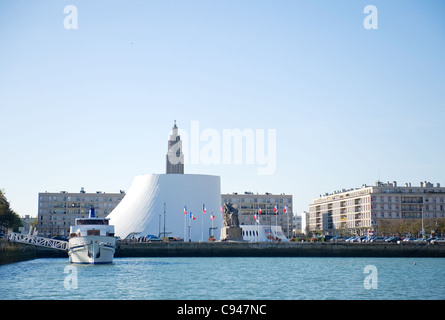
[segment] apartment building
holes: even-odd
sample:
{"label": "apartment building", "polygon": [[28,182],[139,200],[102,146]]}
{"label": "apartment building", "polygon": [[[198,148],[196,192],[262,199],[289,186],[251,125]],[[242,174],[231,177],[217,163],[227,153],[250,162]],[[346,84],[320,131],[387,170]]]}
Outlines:
{"label": "apartment building", "polygon": [[99,191],[92,193],[86,193],[83,187],[79,193],[73,193],[62,191],[56,193],[52,192],[43,192],[38,194],[38,219],[37,230],[39,234],[46,236],[62,236],[64,237],[69,235],[69,227],[74,224],[75,218],[83,218],[88,216],[90,207],[95,207],[95,213],[97,217],[106,217],[119,203],[125,195],[124,190],[117,193],[107,193]]}
{"label": "apartment building", "polygon": [[445,217],[445,188],[438,183],[435,185],[429,182],[420,182],[420,186],[412,186],[410,182],[402,186],[398,186],[396,181],[384,183],[377,181],[374,186],[364,185],[360,188],[337,191],[331,194],[321,195],[309,205],[309,231],[320,231],[324,233],[335,234],[341,231],[360,235],[374,232],[378,232],[378,219],[419,219],[423,218]]}

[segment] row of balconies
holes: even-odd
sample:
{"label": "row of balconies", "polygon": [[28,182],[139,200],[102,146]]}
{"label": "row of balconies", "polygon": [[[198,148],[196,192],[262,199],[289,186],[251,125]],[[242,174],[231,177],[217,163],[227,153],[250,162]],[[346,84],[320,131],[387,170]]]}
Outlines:
{"label": "row of balconies", "polygon": [[[421,204],[424,203],[445,203],[445,198],[441,197],[433,197],[411,196],[407,197],[405,196],[392,198],[391,196],[387,198],[382,196],[371,196],[371,203],[405,203]],[[340,208],[344,208],[352,206],[356,206],[368,203],[364,198],[359,198],[357,199],[350,199],[354,202],[348,205],[348,201],[344,200],[339,202],[338,201],[316,206],[314,210],[318,211],[322,210]]]}

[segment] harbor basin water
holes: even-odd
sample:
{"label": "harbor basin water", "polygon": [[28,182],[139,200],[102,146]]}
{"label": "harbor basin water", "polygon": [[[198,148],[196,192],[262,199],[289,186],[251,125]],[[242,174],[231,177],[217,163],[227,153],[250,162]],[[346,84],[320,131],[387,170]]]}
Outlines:
{"label": "harbor basin water", "polygon": [[200,300],[310,300],[317,299],[368,300],[372,299],[393,300],[410,300],[445,299],[445,258],[292,258],[115,258],[112,265],[80,265],[70,264],[66,258],[37,259],[0,266],[0,299],[77,300],[82,299],[136,299],[165,300],[171,299]]}

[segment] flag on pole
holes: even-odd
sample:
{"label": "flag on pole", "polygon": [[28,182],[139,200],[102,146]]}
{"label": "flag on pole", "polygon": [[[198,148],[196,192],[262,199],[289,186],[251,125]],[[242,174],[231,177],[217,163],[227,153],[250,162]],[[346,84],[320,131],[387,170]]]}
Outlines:
{"label": "flag on pole", "polygon": [[259,204],[258,209],[258,213],[260,216],[261,212],[261,208]]}
{"label": "flag on pole", "polygon": [[288,211],[288,205],[286,205],[284,209],[284,213],[287,213]]}
{"label": "flag on pole", "polygon": [[183,215],[187,214],[187,210],[185,205],[184,208],[183,214],[185,214]]}
{"label": "flag on pole", "polygon": [[278,211],[276,204],[274,207],[274,212],[277,213]]}
{"label": "flag on pole", "polygon": [[212,221],[215,217],[213,213],[212,211],[210,218]]}
{"label": "flag on pole", "polygon": [[259,222],[259,216],[257,216],[256,212],[254,215],[254,220],[257,222]]}
{"label": "flag on pole", "polygon": [[204,214],[206,212],[206,208],[204,202],[203,205],[203,210],[202,208]]}
{"label": "flag on pole", "polygon": [[223,213],[223,205],[221,205],[221,209],[220,212]]}
{"label": "flag on pole", "polygon": [[190,214],[190,219],[192,220],[196,220],[196,219],[192,213],[191,211]]}

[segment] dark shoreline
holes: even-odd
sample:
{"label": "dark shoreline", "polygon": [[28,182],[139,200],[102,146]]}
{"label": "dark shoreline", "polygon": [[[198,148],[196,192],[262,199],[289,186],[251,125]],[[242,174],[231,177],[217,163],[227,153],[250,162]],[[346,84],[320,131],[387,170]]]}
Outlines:
{"label": "dark shoreline", "polygon": [[201,243],[197,242],[155,242],[149,243],[127,242],[119,242],[115,253],[115,257],[445,257],[445,244],[441,244],[387,243],[370,244],[368,243],[340,243],[318,242],[314,243],[306,242],[301,243],[289,242],[263,242],[259,243],[245,242],[205,242]]}
{"label": "dark shoreline", "polygon": [[[422,257],[445,258],[445,243],[432,244],[422,243],[380,243],[374,244],[360,243],[298,242],[264,242],[258,243],[244,242],[149,242],[149,243],[120,241],[116,248],[115,257],[387,257],[391,258],[398,257]],[[0,244],[0,265],[39,258],[68,258],[67,253],[63,251],[10,242],[3,240]]]}

